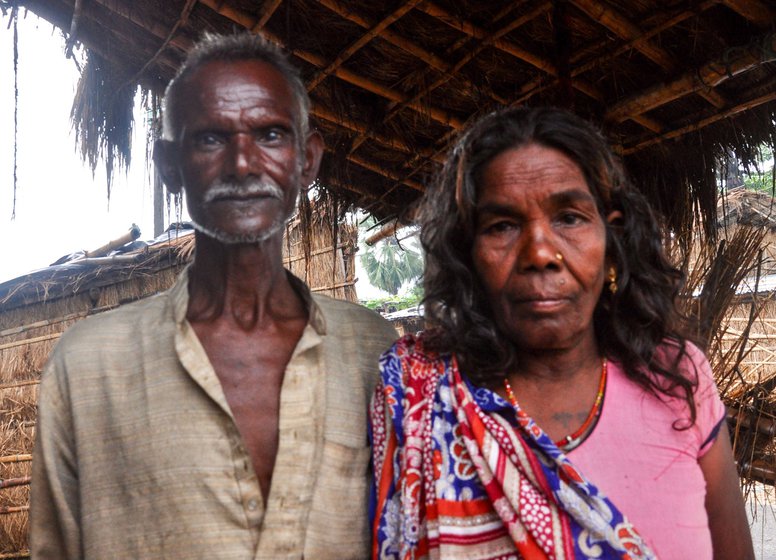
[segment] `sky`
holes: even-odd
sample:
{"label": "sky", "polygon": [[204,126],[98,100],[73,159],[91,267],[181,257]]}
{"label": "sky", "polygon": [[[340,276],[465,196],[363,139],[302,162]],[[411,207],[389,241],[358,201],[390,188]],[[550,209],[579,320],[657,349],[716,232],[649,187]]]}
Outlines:
{"label": "sky", "polygon": [[13,69],[13,27],[9,27],[10,17],[0,17],[0,105],[3,109],[0,113],[0,282],[46,266],[60,257],[81,250],[94,249],[123,234],[135,223],[141,228],[142,238],[153,238],[153,217],[151,175],[145,164],[145,142],[141,111],[137,110],[132,165],[129,174],[116,172],[109,203],[104,168],[99,166],[95,175],[81,161],[70,126],[69,115],[79,73],[74,61],[64,57],[65,38],[50,23],[22,10],[19,19],[17,183],[15,219],[13,219],[14,76]]}

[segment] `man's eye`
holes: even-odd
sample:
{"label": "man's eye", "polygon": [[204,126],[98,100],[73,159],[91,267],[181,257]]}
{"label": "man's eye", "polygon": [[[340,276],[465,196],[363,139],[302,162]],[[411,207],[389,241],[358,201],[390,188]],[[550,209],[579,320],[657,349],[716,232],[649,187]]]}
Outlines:
{"label": "man's eye", "polygon": [[286,138],[287,134],[285,130],[278,128],[271,128],[262,131],[257,135],[259,141],[264,142],[273,143],[277,143],[282,141]]}
{"label": "man's eye", "polygon": [[212,133],[203,133],[196,136],[194,140],[195,145],[201,147],[208,147],[217,146],[223,144],[223,138],[219,135]]}

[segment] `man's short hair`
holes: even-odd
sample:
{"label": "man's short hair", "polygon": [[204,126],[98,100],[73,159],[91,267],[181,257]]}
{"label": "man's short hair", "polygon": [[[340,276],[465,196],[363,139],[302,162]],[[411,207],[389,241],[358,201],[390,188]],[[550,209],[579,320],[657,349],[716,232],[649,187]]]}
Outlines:
{"label": "man's short hair", "polygon": [[180,101],[181,86],[191,74],[209,62],[218,61],[230,62],[248,60],[255,60],[270,64],[281,73],[291,88],[297,107],[297,113],[300,142],[306,136],[309,126],[309,112],[310,100],[299,71],[289,60],[280,47],[267,41],[264,37],[247,31],[224,35],[206,32],[195,45],[166,88],[163,103],[163,138],[176,141],[181,123],[177,121],[176,109]]}

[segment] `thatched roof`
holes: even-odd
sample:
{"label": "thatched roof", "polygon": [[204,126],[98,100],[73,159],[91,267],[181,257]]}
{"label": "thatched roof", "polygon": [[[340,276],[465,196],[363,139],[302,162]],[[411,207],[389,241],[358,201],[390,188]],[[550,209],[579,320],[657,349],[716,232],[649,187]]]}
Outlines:
{"label": "thatched roof", "polygon": [[[322,176],[325,186],[347,201],[355,201],[381,218],[395,215],[410,207],[440,163],[452,138],[471,119],[499,106],[553,104],[567,107],[601,124],[643,189],[676,226],[687,223],[695,208],[704,218],[707,229],[712,232],[716,211],[715,161],[732,153],[747,163],[760,143],[776,144],[776,8],[767,0],[491,0],[410,0],[386,3],[357,0],[0,0],[0,7],[22,6],[45,18],[88,49],[92,78],[85,86],[91,97],[76,113],[89,158],[99,151],[119,162],[127,155],[127,89],[136,83],[158,95],[188,49],[203,30],[226,31],[240,27],[260,31],[289,49],[310,87],[315,125],[323,132],[329,149]],[[98,90],[104,102],[95,104]]]}

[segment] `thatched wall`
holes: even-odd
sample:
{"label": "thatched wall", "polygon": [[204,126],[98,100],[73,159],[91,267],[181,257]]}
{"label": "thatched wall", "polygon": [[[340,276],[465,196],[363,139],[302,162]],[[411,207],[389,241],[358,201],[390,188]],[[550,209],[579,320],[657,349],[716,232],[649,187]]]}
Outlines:
{"label": "thatched wall", "polygon": [[[31,465],[40,374],[48,355],[65,329],[85,317],[155,294],[171,286],[183,266],[190,261],[194,246],[192,234],[119,257],[113,261],[97,260],[90,265],[67,265],[50,268],[0,285],[0,559],[29,557],[27,531]],[[355,226],[332,228],[324,217],[332,213],[319,212],[317,218],[310,221],[312,228],[305,236],[298,218],[289,225],[285,245],[287,253],[284,257],[287,267],[310,285],[312,290],[355,302],[354,278]],[[331,248],[336,242],[338,249],[334,253]],[[309,243],[307,252],[302,248]]]}

